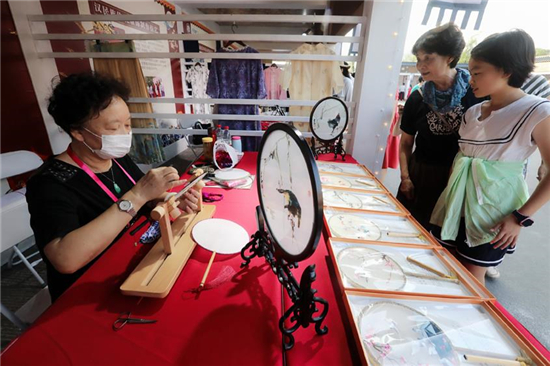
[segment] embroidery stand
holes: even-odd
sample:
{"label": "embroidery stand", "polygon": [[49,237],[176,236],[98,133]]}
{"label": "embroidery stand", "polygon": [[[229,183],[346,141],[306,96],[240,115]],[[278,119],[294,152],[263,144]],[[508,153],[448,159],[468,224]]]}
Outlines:
{"label": "embroidery stand", "polygon": [[[136,268],[129,276],[120,288],[124,295],[145,297],[162,298],[167,296],[190,256],[196,245],[191,236],[192,228],[198,222],[213,217],[216,207],[212,205],[203,205],[202,198],[202,190],[206,184],[200,179],[191,189],[200,191],[200,198],[198,204],[198,212],[190,214],[182,214],[177,206],[174,194],[165,202],[159,202],[151,214],[151,218],[159,222],[161,233],[161,238],[151,249]],[[200,176],[202,171],[198,170],[195,174],[196,177]]]}

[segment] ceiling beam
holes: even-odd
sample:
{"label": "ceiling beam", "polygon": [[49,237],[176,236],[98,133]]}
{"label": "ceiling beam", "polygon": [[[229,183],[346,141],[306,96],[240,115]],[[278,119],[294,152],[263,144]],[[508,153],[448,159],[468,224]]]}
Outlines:
{"label": "ceiling beam", "polygon": [[275,1],[269,0],[226,0],[222,1],[218,0],[208,0],[196,1],[192,0],[188,1],[175,1],[175,4],[181,7],[213,8],[264,9],[325,9],[327,2],[326,0],[295,1],[293,0],[279,0]]}

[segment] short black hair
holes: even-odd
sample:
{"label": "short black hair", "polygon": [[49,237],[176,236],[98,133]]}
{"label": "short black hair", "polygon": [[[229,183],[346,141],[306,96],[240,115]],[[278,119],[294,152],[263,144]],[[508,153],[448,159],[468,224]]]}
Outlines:
{"label": "short black hair", "polygon": [[422,35],[415,43],[411,52],[415,55],[420,51],[427,53],[437,53],[438,55],[452,57],[453,59],[449,66],[451,68],[455,68],[465,47],[465,43],[462,32],[454,23],[451,22],[441,26],[430,30]]}
{"label": "short black hair", "polygon": [[55,123],[70,135],[70,131],[79,129],[89,120],[98,116],[100,112],[109,106],[112,101],[113,97],[118,96],[126,102],[130,96],[130,91],[126,85],[112,77],[94,72],[84,72],[86,73],[73,74],[61,79],[55,86],[51,95],[48,101],[48,111],[54,119]]}
{"label": "short black hair", "polygon": [[534,69],[535,65],[535,47],[533,39],[524,30],[516,30],[495,34],[488,37],[474,48],[471,53],[471,58],[481,61],[487,62],[509,74],[508,84],[513,87],[520,88]]}
{"label": "short black hair", "polygon": [[347,68],[341,67],[342,72],[344,77],[350,78],[351,76],[349,72],[349,68]]}

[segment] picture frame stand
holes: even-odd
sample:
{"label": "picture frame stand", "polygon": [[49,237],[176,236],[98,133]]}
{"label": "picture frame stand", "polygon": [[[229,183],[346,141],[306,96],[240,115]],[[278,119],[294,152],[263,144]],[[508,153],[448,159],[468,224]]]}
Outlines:
{"label": "picture frame stand", "polygon": [[316,145],[316,138],[312,136],[311,143],[311,149],[316,160],[318,160],[319,155],[324,154],[329,154],[334,153],[334,160],[338,160],[339,154],[344,162],[347,154],[343,146],[343,136],[340,136],[339,138],[333,141],[327,141],[319,140],[317,143],[320,145]]}
{"label": "picture frame stand", "polygon": [[[274,247],[271,243],[269,235],[265,230],[261,210],[258,205],[256,211],[259,229],[252,237],[251,241],[241,250],[241,256],[245,262],[241,263],[241,268],[248,266],[254,257],[264,257],[270,266],[279,281],[287,293],[293,304],[283,315],[279,321],[279,328],[282,334],[283,345],[285,350],[291,350],[295,343],[293,333],[301,328],[307,328],[310,324],[314,324],[316,333],[320,335],[328,334],[328,327],[322,324],[329,310],[329,304],[325,299],[316,296],[317,290],[311,287],[316,278],[315,265],[308,266],[304,271],[298,283],[291,270],[298,268],[298,263],[289,263],[283,259],[276,256]],[[291,325],[286,326],[289,320]]]}

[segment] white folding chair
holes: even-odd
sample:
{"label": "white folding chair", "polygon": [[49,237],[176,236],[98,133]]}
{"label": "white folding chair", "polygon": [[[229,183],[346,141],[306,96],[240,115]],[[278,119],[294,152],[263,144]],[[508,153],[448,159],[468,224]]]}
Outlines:
{"label": "white folding chair", "polygon": [[[33,234],[30,224],[30,217],[25,196],[26,187],[15,191],[11,191],[7,182],[7,178],[35,170],[44,163],[38,155],[29,151],[16,151],[14,152],[4,153],[0,155],[0,173],[1,187],[2,191],[0,195],[1,211],[0,210],[2,228],[0,237],[1,251],[2,253],[10,249],[14,250],[12,258],[18,256],[21,261],[29,270],[42,286],[46,285],[44,281],[33,267],[42,260],[37,260],[31,264],[17,246],[20,242],[33,236]],[[23,329],[25,325],[20,319],[2,304],[1,309],[1,313],[3,314],[19,328]]]}

